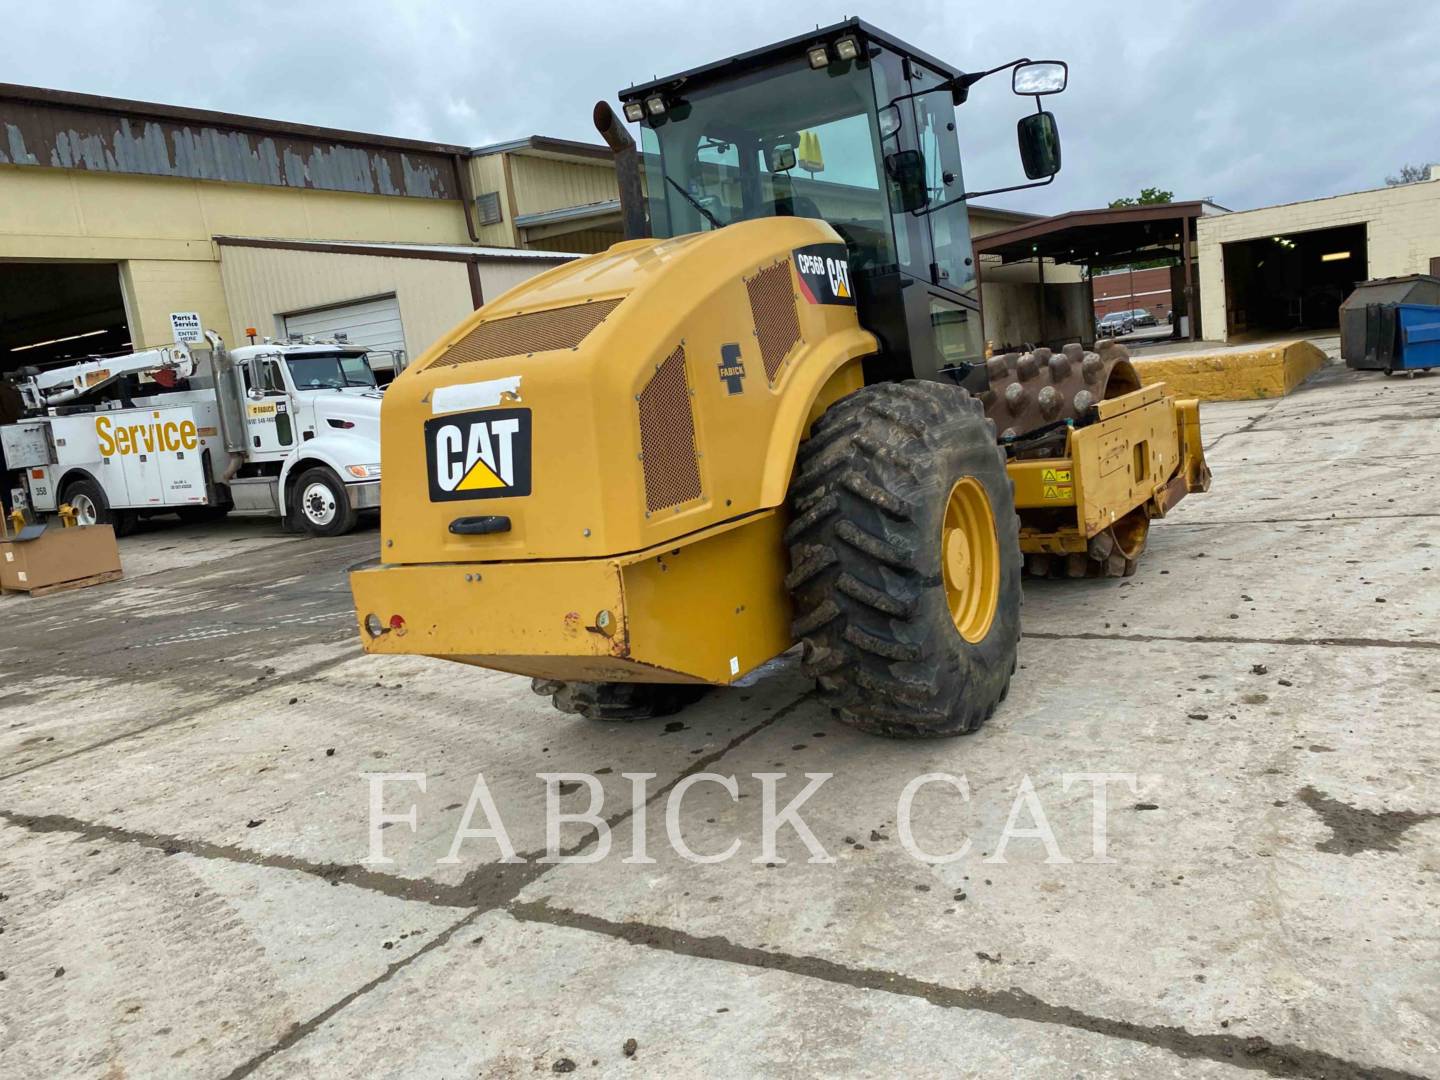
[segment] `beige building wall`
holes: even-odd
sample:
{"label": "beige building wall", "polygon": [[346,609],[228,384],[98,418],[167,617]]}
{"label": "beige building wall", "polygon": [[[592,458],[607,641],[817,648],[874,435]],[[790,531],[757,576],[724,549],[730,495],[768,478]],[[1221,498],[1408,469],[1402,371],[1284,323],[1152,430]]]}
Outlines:
{"label": "beige building wall", "polygon": [[470,159],[471,185],[477,197],[490,193],[499,193],[501,221],[494,224],[479,224],[477,215],[477,231],[480,244],[493,246],[520,247],[517,231],[513,222],[515,211],[506,181],[505,154],[495,153]]}
{"label": "beige building wall", "polygon": [[[243,330],[253,326],[263,335],[277,336],[283,331],[281,316],[299,311],[342,304],[393,294],[397,298],[407,354],[413,360],[475,310],[467,265],[463,260],[365,254],[347,254],[226,244],[221,246],[221,266],[225,303],[231,316],[226,341],[244,343]],[[526,280],[567,260],[486,257],[477,260],[482,296],[487,303]]]}
{"label": "beige building wall", "polygon": [[614,167],[611,163],[584,164],[527,155],[507,155],[509,159],[517,213],[524,215],[618,199],[618,189]]}
{"label": "beige building wall", "polygon": [[465,262],[328,253],[222,245],[220,266],[230,321],[222,333],[230,344],[245,344],[244,328],[255,327],[261,335],[278,336],[284,331],[279,316],[302,310],[351,302],[393,293],[397,297],[407,353],[412,359],[474,309]]}
{"label": "beige building wall", "polygon": [[497,151],[470,159],[471,183],[477,196],[498,192],[502,221],[478,226],[479,243],[487,245],[589,253],[601,252],[624,237],[620,229],[607,225],[597,229],[586,218],[521,229],[514,224],[518,216],[589,205],[618,199],[618,188],[613,165],[609,160],[592,162],[571,158],[551,158],[529,151]]}
{"label": "beige building wall", "polygon": [[136,349],[172,341],[168,316],[171,311],[198,311],[205,325],[226,333],[236,326],[227,305],[214,236],[232,234],[306,240],[353,240],[456,244],[469,243],[462,208],[457,201],[383,196],[45,168],[0,166],[0,259],[35,260],[66,259],[120,262],[132,338]]}
{"label": "beige building wall", "polygon": [[484,303],[491,303],[510,289],[524,281],[571,260],[560,258],[554,260],[535,258],[522,259],[485,259],[479,263]]}
{"label": "beige building wall", "polygon": [[1223,247],[1226,243],[1346,225],[1365,223],[1367,235],[1367,272],[1369,279],[1429,272],[1430,260],[1440,256],[1440,180],[1429,181],[1247,211],[1201,216],[1197,228],[1202,337],[1213,340],[1227,340],[1227,326]]}

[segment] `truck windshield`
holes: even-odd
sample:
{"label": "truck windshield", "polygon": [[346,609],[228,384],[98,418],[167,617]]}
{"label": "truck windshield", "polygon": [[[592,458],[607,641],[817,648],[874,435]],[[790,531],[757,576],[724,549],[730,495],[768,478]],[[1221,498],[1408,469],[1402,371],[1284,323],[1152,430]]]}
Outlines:
{"label": "truck windshield", "polygon": [[728,82],[713,89],[696,88],[657,125],[644,125],[642,137],[653,230],[656,236],[673,236],[721,227],[742,220],[773,216],[798,216],[824,219],[842,233],[860,266],[894,263],[887,192],[883,190],[874,92],[868,71],[858,68],[835,76],[801,64],[773,68],[739,85]]}
{"label": "truck windshield", "polygon": [[335,389],[349,387],[376,387],[376,380],[363,353],[338,353],[310,354],[286,357],[292,381],[297,389]]}

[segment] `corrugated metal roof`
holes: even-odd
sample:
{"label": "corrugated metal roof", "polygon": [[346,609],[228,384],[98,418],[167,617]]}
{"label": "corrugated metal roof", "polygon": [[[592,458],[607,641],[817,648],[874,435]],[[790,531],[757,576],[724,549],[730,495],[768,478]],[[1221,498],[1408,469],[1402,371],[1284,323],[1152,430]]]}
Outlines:
{"label": "corrugated metal roof", "polygon": [[609,216],[620,213],[621,207],[620,199],[607,200],[528,214],[516,215],[514,224],[522,228],[563,222]]}
{"label": "corrugated metal roof", "polygon": [[610,160],[613,156],[611,150],[605,145],[539,135],[533,135],[476,147],[469,152],[473,156],[485,156],[497,153],[518,153],[554,157]]}
{"label": "corrugated metal roof", "polygon": [[438,199],[460,198],[454,154],[462,149],[200,111],[0,84],[0,164],[71,169]]}

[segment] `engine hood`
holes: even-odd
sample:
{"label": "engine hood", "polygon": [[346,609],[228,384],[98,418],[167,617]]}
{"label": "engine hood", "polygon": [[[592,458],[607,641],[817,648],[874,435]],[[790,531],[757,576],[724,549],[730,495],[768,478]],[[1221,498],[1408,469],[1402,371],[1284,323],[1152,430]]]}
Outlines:
{"label": "engine hood", "polygon": [[[630,241],[542,273],[495,300],[440,340],[386,388],[382,420],[384,552],[387,563],[422,563],[584,558],[635,551],[783,502],[796,443],[820,387],[842,363],[876,351],[876,338],[859,328],[852,294],[821,289],[825,266],[839,279],[847,261],[841,237],[824,221],[774,217],[673,239]],[[504,528],[476,534],[468,522],[489,517]]]}

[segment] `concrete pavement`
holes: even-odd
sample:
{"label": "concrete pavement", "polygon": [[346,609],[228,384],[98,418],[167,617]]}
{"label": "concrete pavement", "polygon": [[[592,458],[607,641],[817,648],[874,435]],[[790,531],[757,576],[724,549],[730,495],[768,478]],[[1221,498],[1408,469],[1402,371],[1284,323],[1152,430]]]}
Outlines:
{"label": "concrete pavement", "polygon": [[[671,720],[607,726],[556,714],[521,679],[422,659],[370,659],[359,652],[342,571],[375,553],[376,533],[320,544],[241,524],[149,532],[126,542],[127,581],[104,589],[0,604],[0,1075],[389,1076],[651,1075],[1440,1076],[1440,786],[1433,726],[1440,710],[1440,376],[1401,382],[1328,368],[1290,398],[1202,407],[1214,486],[1159,522],[1133,579],[1027,582],[1021,662],[1008,701],[976,736],[921,744],[881,743],[833,722],[787,657],[752,685],[716,693]],[[546,772],[592,775],[612,832],[610,856],[593,864],[546,864]],[[782,805],[816,774],[832,774],[800,810],[830,862],[783,828],[774,858],[760,858],[764,773],[775,774]],[[468,838],[446,863],[480,773],[522,863],[503,863],[494,839]],[[972,844],[966,858],[932,866],[904,850],[897,803],[908,782],[930,772],[965,778],[969,797],[936,782],[915,796],[913,844],[936,854]],[[736,798],[712,781],[690,786],[676,816],[686,844],[703,855],[742,845],[729,862],[692,863],[666,842],[666,808],[677,785],[702,772],[735,777]],[[388,863],[370,865],[370,772],[425,774],[384,784],[385,811],[416,816],[379,831]],[[1078,774],[1119,774],[1104,798],[1106,862],[1096,861],[1094,788]],[[646,862],[636,862],[631,779],[647,779]],[[561,851],[594,852],[592,827],[565,824]],[[565,810],[583,811],[591,793],[576,780],[558,789]],[[1037,805],[1054,840],[1004,834],[1034,824]]]}

